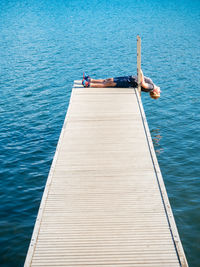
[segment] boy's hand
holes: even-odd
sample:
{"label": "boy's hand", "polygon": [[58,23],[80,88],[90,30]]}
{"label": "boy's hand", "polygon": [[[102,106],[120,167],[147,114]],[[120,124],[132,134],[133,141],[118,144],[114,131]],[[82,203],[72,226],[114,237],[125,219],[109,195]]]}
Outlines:
{"label": "boy's hand", "polygon": [[140,69],[141,78],[141,82],[145,81],[144,80],[144,77],[142,69]]}

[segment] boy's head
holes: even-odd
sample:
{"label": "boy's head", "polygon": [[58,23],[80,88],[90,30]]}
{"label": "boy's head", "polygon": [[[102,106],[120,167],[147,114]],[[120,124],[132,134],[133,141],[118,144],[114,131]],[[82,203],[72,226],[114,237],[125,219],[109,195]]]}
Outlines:
{"label": "boy's head", "polygon": [[154,88],[150,93],[150,97],[154,99],[158,99],[160,96],[161,90],[160,92],[160,87],[159,87],[155,85],[154,84]]}

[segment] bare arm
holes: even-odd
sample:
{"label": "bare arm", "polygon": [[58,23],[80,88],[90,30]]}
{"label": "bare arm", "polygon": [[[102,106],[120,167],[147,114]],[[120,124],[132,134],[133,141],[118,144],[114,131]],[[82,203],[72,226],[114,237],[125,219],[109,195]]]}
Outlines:
{"label": "bare arm", "polygon": [[150,84],[145,82],[143,72],[141,69],[141,86],[146,89],[153,90],[152,86],[153,87],[154,86]]}

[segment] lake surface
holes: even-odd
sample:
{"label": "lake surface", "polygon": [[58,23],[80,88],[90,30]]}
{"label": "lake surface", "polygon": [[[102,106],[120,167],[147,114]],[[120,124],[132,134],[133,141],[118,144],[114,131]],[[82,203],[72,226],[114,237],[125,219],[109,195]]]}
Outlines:
{"label": "lake surface", "polygon": [[162,97],[158,100],[153,100],[143,92],[142,99],[152,136],[156,152],[184,249],[190,266],[200,266],[200,192],[200,93],[199,76],[200,50],[200,0],[194,0],[129,0],[125,1],[113,0],[108,1],[104,0],[83,1],[77,0],[0,0],[0,7],[0,129],[0,265],[6,267],[23,266],[45,184],[54,154],[68,105],[74,79],[81,79],[84,70],[95,78],[136,74],[136,37],[138,33],[142,38],[142,67],[145,75],[150,77],[162,88]]}

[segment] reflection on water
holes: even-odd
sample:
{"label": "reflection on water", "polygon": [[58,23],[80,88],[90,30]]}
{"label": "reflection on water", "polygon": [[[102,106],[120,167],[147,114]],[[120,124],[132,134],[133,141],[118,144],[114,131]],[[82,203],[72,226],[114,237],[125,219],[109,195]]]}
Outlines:
{"label": "reflection on water", "polygon": [[161,147],[160,142],[162,138],[161,134],[160,133],[160,129],[153,129],[149,132],[151,132],[151,135],[155,151],[158,157],[164,150],[165,149]]}

